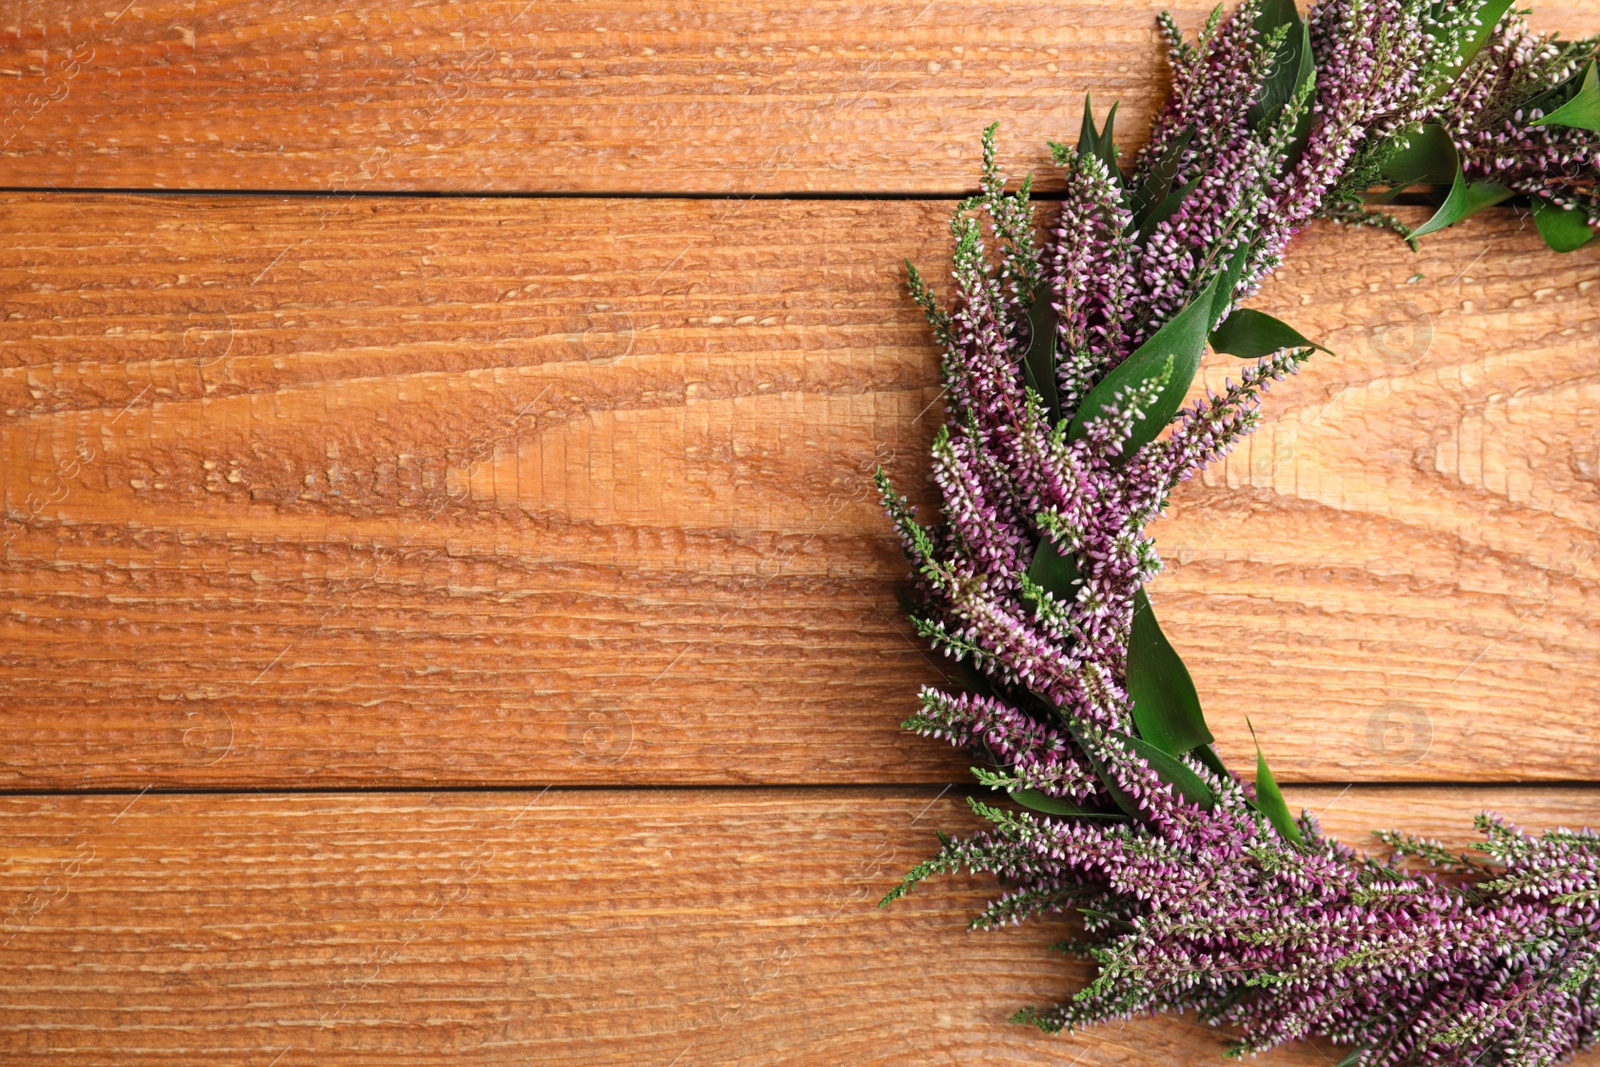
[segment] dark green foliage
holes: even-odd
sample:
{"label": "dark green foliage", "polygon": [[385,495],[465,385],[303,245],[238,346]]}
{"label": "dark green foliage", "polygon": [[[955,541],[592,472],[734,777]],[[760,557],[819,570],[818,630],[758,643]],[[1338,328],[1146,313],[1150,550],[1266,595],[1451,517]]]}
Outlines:
{"label": "dark green foliage", "polygon": [[1134,611],[1128,649],[1127,691],[1133,702],[1133,715],[1140,737],[1166,753],[1178,755],[1212,742],[1213,737],[1206,724],[1197,693],[1189,672],[1162,632],[1143,587],[1135,593]]}

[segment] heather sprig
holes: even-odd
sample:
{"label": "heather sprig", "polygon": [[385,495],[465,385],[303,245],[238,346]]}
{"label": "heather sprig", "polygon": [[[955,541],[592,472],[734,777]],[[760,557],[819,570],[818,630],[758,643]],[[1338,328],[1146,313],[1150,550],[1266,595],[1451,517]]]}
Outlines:
{"label": "heather sprig", "polygon": [[[1084,938],[1064,945],[1098,965],[1095,980],[1061,1004],[1024,1009],[1017,1018],[1053,1032],[1151,1012],[1190,1010],[1237,1033],[1235,1055],[1318,1034],[1350,1047],[1346,1067],[1426,1063],[1467,1067],[1555,1063],[1594,1041],[1600,1022],[1600,836],[1558,829],[1535,838],[1486,814],[1477,856],[1393,831],[1378,834],[1389,856],[1364,855],[1323,835],[1310,813],[1293,818],[1260,759],[1255,787],[1227,770],[1212,751],[1192,680],[1157,625],[1143,589],[1162,567],[1148,528],[1173,490],[1252,431],[1264,392],[1314,354],[1285,323],[1236,308],[1279,263],[1287,242],[1316,217],[1405,228],[1366,206],[1372,186],[1447,190],[1439,213],[1416,237],[1511,195],[1535,196],[1535,212],[1561,211],[1566,245],[1595,217],[1598,135],[1582,126],[1539,124],[1580,94],[1595,44],[1534,36],[1502,0],[1323,0],[1302,20],[1290,0],[1248,0],[1187,42],[1164,16],[1174,86],[1144,149],[1127,169],[1088,109],[1077,146],[1053,145],[1063,194],[1058,216],[1040,232],[1026,180],[1012,193],[997,166],[994,126],[984,133],[980,191],[955,212],[953,297],[945,304],[909,263],[910,288],[941,347],[947,421],[932,445],[942,521],[925,526],[880,470],[877,483],[912,568],[915,626],[936,648],[976,670],[969,691],[927,689],[905,728],[970,750],[978,783],[1022,807],[971,800],[990,829],[943,846],[884,900],[894,900],[928,877],[964,868],[1005,878],[1007,891],[972,923],[981,929],[1062,910],[1082,917]],[[1207,340],[1252,360],[1221,391],[1182,406]]]}

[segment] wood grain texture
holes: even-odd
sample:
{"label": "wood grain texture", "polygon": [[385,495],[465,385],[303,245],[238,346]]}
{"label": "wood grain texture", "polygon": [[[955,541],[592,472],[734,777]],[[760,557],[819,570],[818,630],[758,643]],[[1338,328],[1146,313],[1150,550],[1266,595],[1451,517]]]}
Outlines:
{"label": "wood grain texture", "polygon": [[[0,41],[14,94],[3,150],[12,184],[42,186],[267,189],[685,192],[961,190],[973,183],[977,133],[996,118],[1007,123],[1011,162],[1046,163],[1045,140],[1072,134],[1084,91],[1123,100],[1132,129],[1142,128],[1164,90],[1155,3],[1090,2],[1064,19],[1058,4],[1028,0],[976,16],[970,4],[913,0],[867,5],[845,2],[647,4],[635,2],[386,2],[351,10],[297,0],[141,2],[120,15],[97,1],[68,3],[14,22]],[[1179,13],[1197,24],[1205,9],[1192,4]]]}
{"label": "wood grain texture", "polygon": [[[1324,780],[1368,779],[1376,763],[1409,780],[1594,779],[1600,767],[1591,756],[1600,703],[1600,255],[1555,257],[1531,237],[1532,223],[1507,211],[1424,241],[1421,255],[1369,233],[1317,233],[1303,241],[1256,301],[1338,351],[1272,391],[1261,432],[1175,497],[1174,513],[1154,534],[1174,568],[1151,592],[1200,682],[1231,757],[1244,762],[1252,751],[1239,727],[1248,714],[1278,761]],[[1224,358],[1208,364],[1206,383],[1217,388],[1238,362]]]}
{"label": "wood grain texture", "polygon": [[[646,192],[929,191],[954,194],[974,185],[977,136],[992,120],[1004,123],[1004,163],[1014,170],[1046,167],[1046,140],[1074,137],[1083,93],[1122,104],[1120,128],[1128,147],[1136,147],[1166,84],[1155,0],[1086,0],[1066,9],[1050,0],[1016,0],[980,8],[952,0],[895,0],[867,5],[838,0],[791,0],[753,5],[717,0],[661,5],[628,0],[479,0],[467,2],[393,0],[350,6],[299,0],[56,0],[11,8],[0,25],[0,158],[13,187]],[[1600,30],[1600,5],[1570,2],[1538,5],[1538,22],[1572,36]],[[1198,27],[1211,4],[1170,5],[1182,26]]]}
{"label": "wood grain texture", "polygon": [[897,291],[898,256],[939,260],[939,206],[423,201],[59,200],[9,200],[11,317],[4,325],[5,490],[9,511],[5,748],[11,782],[292,781],[845,780],[926,776],[949,757],[894,729],[933,662],[900,622],[892,585],[904,569],[874,502],[873,463],[924,451],[938,393],[922,326]]}
{"label": "wood grain texture", "polygon": [[[1062,921],[969,935],[964,924],[996,890],[993,880],[961,877],[934,881],[885,911],[872,906],[905,869],[934,849],[933,829],[960,832],[975,825],[960,799],[925,790],[737,790],[375,795],[0,797],[0,1055],[10,1062],[246,1065],[349,1064],[959,1064],[1201,1065],[1220,1062],[1222,1034],[1183,1020],[1157,1019],[1056,1039],[1005,1022],[1019,1005],[1050,1002],[1081,986],[1087,970],[1047,950],[1069,929]],[[1321,809],[1329,831],[1353,841],[1401,816],[1408,828],[1465,845],[1473,812],[1487,805],[1531,826],[1600,821],[1600,797],[1593,789],[1291,789],[1290,803]],[[1272,1062],[1292,1067],[1322,1065],[1324,1051],[1301,1045],[1274,1052]]]}
{"label": "wood grain texture", "polygon": [[[895,596],[906,569],[874,501],[868,475],[877,462],[926,502],[926,443],[939,416],[935,354],[900,285],[902,255],[941,272],[945,204],[373,200],[45,197],[1,201],[6,319],[0,326],[0,484],[7,515],[0,567],[0,784],[13,788],[653,782],[893,783],[964,780],[966,760],[896,728],[939,667],[901,623]],[[1258,444],[1179,493],[1156,538],[1171,567],[1152,595],[1196,675],[1225,756],[1249,764],[1248,713],[1286,781],[1584,779],[1600,772],[1591,726],[1600,699],[1596,320],[1600,257],[1551,257],[1508,212],[1436,237],[1420,257],[1376,233],[1315,229],[1259,302],[1340,350],[1275,391]],[[1406,332],[1384,325],[1399,309],[1425,317],[1432,341],[1413,362]],[[1214,383],[1235,361],[1207,364]]]}

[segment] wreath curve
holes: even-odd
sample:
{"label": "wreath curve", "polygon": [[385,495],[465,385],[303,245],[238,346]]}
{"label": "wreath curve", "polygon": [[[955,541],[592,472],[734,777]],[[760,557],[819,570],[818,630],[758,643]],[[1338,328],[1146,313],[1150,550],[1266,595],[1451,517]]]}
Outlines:
{"label": "wreath curve", "polygon": [[[1534,838],[1493,815],[1479,815],[1477,854],[1454,855],[1434,842],[1383,831],[1388,856],[1368,856],[1322,836],[1313,815],[1292,816],[1260,750],[1253,786],[1217,759],[1190,675],[1162,633],[1143,589],[1161,565],[1145,526],[1164,510],[1170,491],[1255,428],[1261,395],[1320,349],[1283,321],[1239,305],[1278,264],[1288,240],[1315,217],[1391,229],[1412,243],[1489,206],[1522,197],[1552,250],[1575,251],[1600,228],[1600,38],[1569,42],[1531,32],[1509,0],[1322,0],[1302,20],[1292,0],[1248,0],[1224,18],[1219,7],[1192,43],[1163,15],[1173,88],[1127,173],[1114,143],[1115,106],[1099,128],[1087,100],[1077,145],[1051,144],[1064,186],[1059,216],[1041,245],[1026,180],[1011,194],[995,162],[995,127],[985,131],[981,193],[960,204],[953,220],[955,299],[946,311],[909,262],[909,287],[942,347],[947,418],[931,449],[944,522],[925,528],[880,468],[877,483],[913,568],[916,629],[967,671],[962,692],[926,688],[906,728],[972,749],[977,779],[1019,806],[970,801],[992,828],[951,840],[883,900],[887,904],[930,875],[961,868],[1001,875],[1008,888],[971,925],[986,928],[1049,912],[1080,912],[1085,935],[1060,947],[1098,963],[1097,977],[1068,1001],[1015,1016],[1052,1032],[1140,1014],[1186,1011],[1239,1032],[1233,1056],[1316,1035],[1351,1047],[1341,1065],[1550,1065],[1593,1043],[1600,1032],[1600,834],[1560,829]],[[1206,347],[1250,361],[1237,381],[1186,408],[1184,401]],[[1420,186],[1435,189],[1438,211],[1415,231],[1371,206]]]}

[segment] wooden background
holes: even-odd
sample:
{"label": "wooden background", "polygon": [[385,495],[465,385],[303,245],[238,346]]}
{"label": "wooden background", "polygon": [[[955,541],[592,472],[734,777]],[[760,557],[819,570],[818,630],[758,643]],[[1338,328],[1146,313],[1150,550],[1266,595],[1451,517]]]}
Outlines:
{"label": "wooden background", "polygon": [[[1086,89],[1137,135],[1165,86],[1151,3],[574,2],[313,4],[304,0],[36,0],[0,11],[0,500],[0,1060],[6,1063],[385,1064],[1211,1064],[1225,1035],[1168,1018],[1053,1040],[1004,1022],[1015,1008],[1067,996],[1086,972],[1046,951],[1061,927],[965,934],[993,882],[947,878],[882,913],[870,905],[946,831],[967,829],[965,761],[896,727],[941,668],[897,616],[903,563],[872,496],[876,463],[926,501],[925,447],[940,416],[934,349],[901,287],[904,256],[943,276],[951,201],[973,188],[978,130],[999,118],[1009,169],[1043,168],[1045,139],[1070,137]],[[1337,350],[1277,390],[1251,445],[1179,492],[1157,539],[1169,567],[1151,594],[1195,674],[1226,759],[1246,761],[1249,713],[1291,795],[1346,841],[1388,824],[1465,843],[1473,813],[1489,807],[1534,826],[1600,822],[1600,316],[1600,254],[1549,255],[1515,210],[1497,210],[1409,250],[1380,234],[1315,227],[1256,301]],[[1600,30],[1600,4],[1541,6],[1535,22],[1573,35]],[[1271,1062],[1312,1066],[1339,1059],[1332,1048],[1292,1047]]]}

